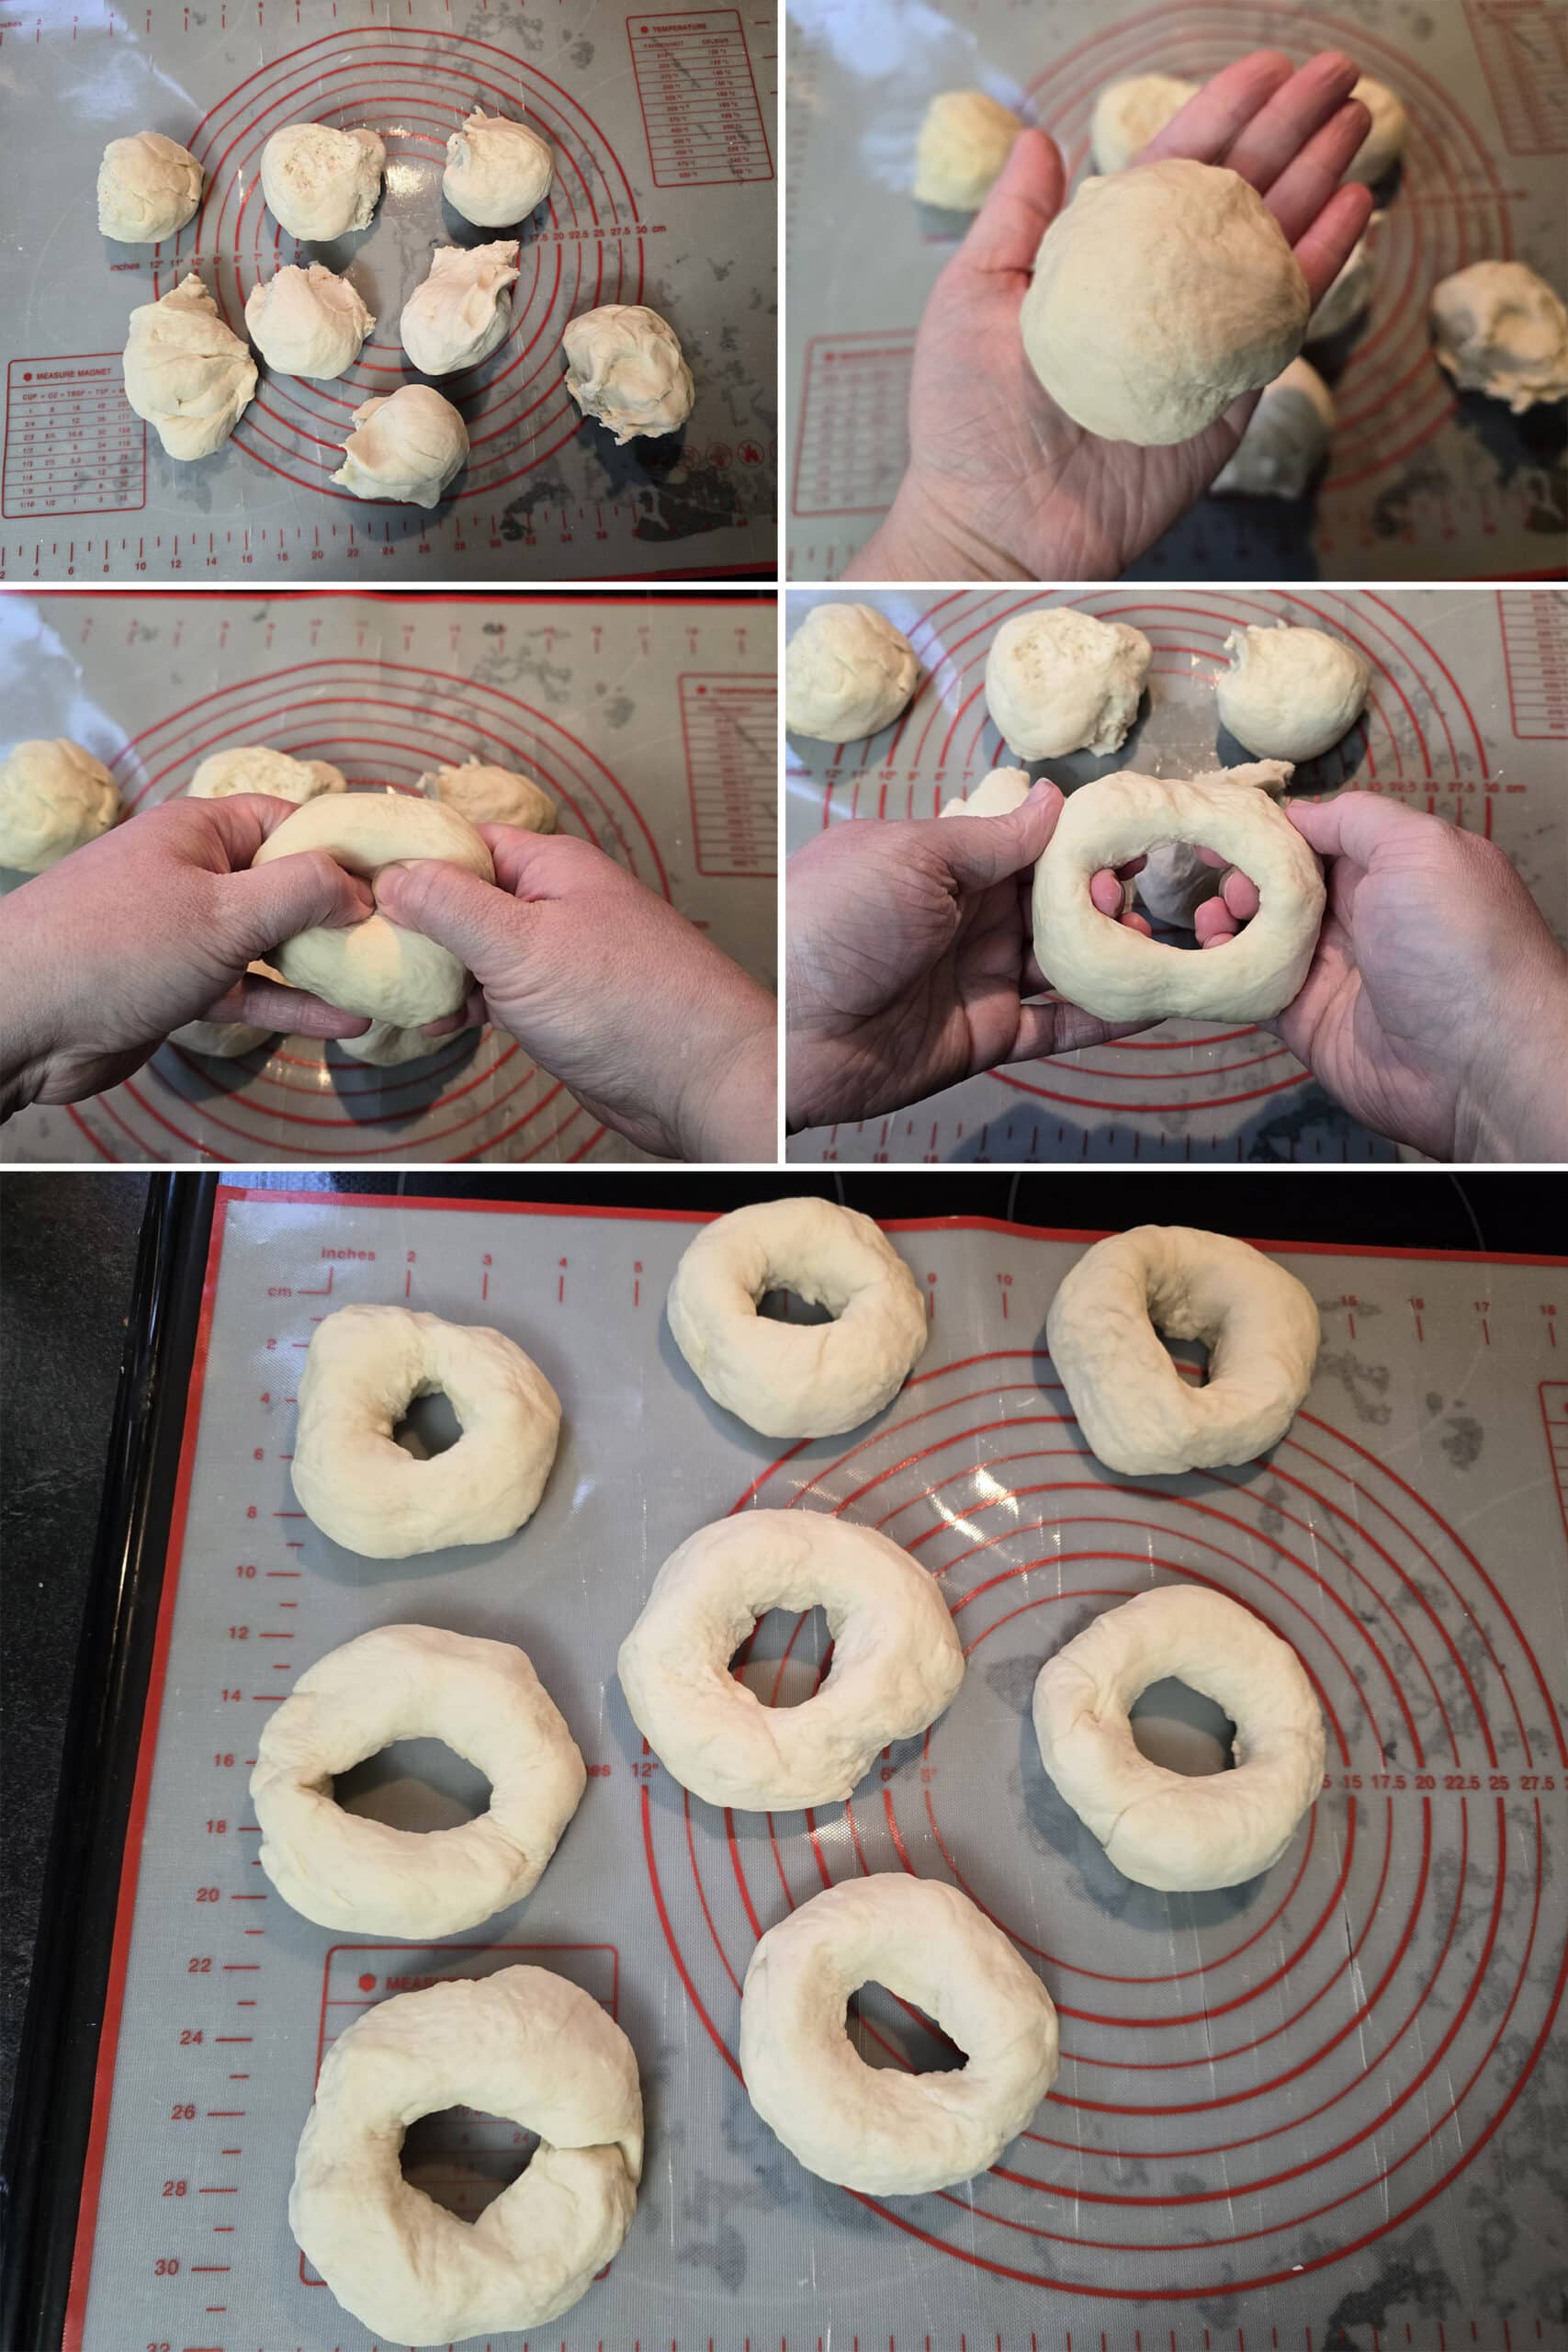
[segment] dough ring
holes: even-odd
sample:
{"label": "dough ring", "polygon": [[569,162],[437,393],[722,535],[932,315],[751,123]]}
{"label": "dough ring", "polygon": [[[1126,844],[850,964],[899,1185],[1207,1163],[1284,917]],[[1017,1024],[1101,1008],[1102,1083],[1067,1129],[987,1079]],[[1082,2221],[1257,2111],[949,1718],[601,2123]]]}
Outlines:
{"label": "dough ring", "polygon": [[[763,1435],[795,1438],[841,1434],[870,1419],[891,1401],[925,1348],[929,1331],[925,1303],[909,1270],[872,1219],[820,1198],[804,1197],[753,1204],[716,1219],[687,1247],[666,1300],[670,1327],[681,1352],[711,1398]],[[831,1325],[786,1324],[759,1317],[758,1303],[772,1289],[786,1289],[835,1316]]]}
{"label": "dough ring", "polygon": [[[1107,1466],[1127,1475],[1166,1475],[1252,1460],[1284,1435],[1312,1380],[1320,1337],[1318,1309],[1304,1284],[1260,1251],[1233,1238],[1188,1227],[1147,1225],[1098,1241],[1068,1272],[1051,1302],[1046,1327],[1048,1350],[1089,1445]],[[1211,1351],[1206,1385],[1191,1387],[1160,1343],[1158,1332],[1173,1339],[1203,1340]]]}
{"label": "dough ring", "polygon": [[[1241,1884],[1278,1862],[1321,1788],[1325,1758],[1324,1726],[1311,1684],[1293,1649],[1233,1599],[1191,1584],[1156,1587],[1107,1611],[1043,1666],[1035,1684],[1032,1712],[1042,1760],[1060,1792],[1124,1876],[1155,1889],[1200,1891]],[[1136,1748],[1127,1711],[1148,1686],[1168,1676],[1219,1704],[1235,1724],[1235,1770],[1206,1776],[1188,1776],[1154,1764]]]}
{"label": "dough ring", "polygon": [[[1062,996],[1105,1020],[1153,1021],[1176,1013],[1241,1021],[1269,1019],[1291,1002],[1306,978],[1326,902],[1321,870],[1306,842],[1264,791],[1236,791],[1222,775],[1188,781],[1157,779],[1126,770],[1083,786],[1068,798],[1050,843],[1036,865],[1032,905],[1035,957]],[[1240,933],[1222,947],[1201,952],[1166,946],[1099,913],[1089,896],[1092,873],[1173,842],[1195,842],[1218,851],[1252,879],[1260,892],[1260,910]]]}
{"label": "dough ring", "polygon": [[[386,2344],[442,2345],[540,2326],[574,2304],[621,2245],[632,2220],[642,2162],[642,2105],[635,2054],[623,2030],[584,1991],[543,1969],[519,1964],[483,1979],[443,1982],[381,2001],[348,2026],[325,2054],[298,2152],[288,2210],[293,2236],[339,2302]],[[402,2177],[399,2152],[411,2121],[457,2104],[500,2114],[542,2136],[527,2169],[469,2225]]]}
{"label": "dough ring", "polygon": [[[1055,2078],[1058,2062],[1057,2014],[1044,1987],[1001,1931],[954,1887],[893,1872],[845,1881],[818,1894],[764,1934],[749,1964],[742,1993],[739,2054],[746,2088],[756,2111],[804,2165],[826,2179],[865,2193],[913,2195],[951,2186],[987,2170],[1027,2122]],[[964,2070],[913,2075],[865,2065],[845,2035],[849,1996],[870,1981],[925,2011],[967,2054]]]}
{"label": "dough ring", "polygon": [[[525,1655],[513,1645],[417,1625],[393,1624],[365,1633],[315,1661],[264,1725],[250,1790],[264,1837],[259,1859],[269,1880],[293,1909],[323,1927],[423,1942],[461,1932],[520,1901],[537,1883],[581,1797],[587,1778],[581,1752]],[[422,1835],[346,1813],[334,1800],[333,1779],[399,1739],[435,1737],[486,1774],[492,1786],[489,1811],[460,1826]]]}
{"label": "dough ring", "polygon": [[[299,1385],[292,1478],[295,1494],[313,1523],[334,1541],[370,1558],[400,1558],[457,1544],[494,1542],[513,1534],[537,1507],[554,1458],[559,1431],[560,1400],[532,1360],[505,1335],[483,1326],[461,1326],[395,1306],[349,1306],[326,1317],[314,1330]],[[392,1432],[415,1397],[445,1392],[462,1429],[457,1442],[434,1458],[420,1462],[395,1442]]]}
{"label": "dough ring", "polygon": [[[963,1650],[940,1587],[900,1547],[876,1532],[818,1511],[750,1510],[697,1531],[667,1559],[618,1657],[618,1673],[632,1717],[666,1769],[682,1785],[708,1803],[752,1811],[787,1811],[847,1799],[882,1747],[922,1733],[951,1702],[964,1674]],[[729,1660],[760,1617],[774,1608],[807,1611],[821,1604],[834,1642],[833,1664],[821,1689],[799,1706],[772,1710],[729,1671]]]}

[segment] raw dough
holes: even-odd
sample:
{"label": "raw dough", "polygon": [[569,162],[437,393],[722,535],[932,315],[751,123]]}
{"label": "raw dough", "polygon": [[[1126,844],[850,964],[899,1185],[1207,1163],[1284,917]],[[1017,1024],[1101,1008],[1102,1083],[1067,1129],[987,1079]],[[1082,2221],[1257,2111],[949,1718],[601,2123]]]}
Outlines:
{"label": "raw dough", "polygon": [[[270,1041],[279,1031],[275,1027],[263,1028],[244,1022],[212,1022],[197,1019],[172,1032],[167,1042],[205,1057],[224,1059],[237,1057]],[[258,960],[246,967],[249,972],[283,986],[279,973]]]}
{"label": "raw dough", "polygon": [[1356,82],[1350,96],[1367,106],[1372,116],[1371,129],[1343,174],[1346,180],[1374,186],[1391,171],[1403,153],[1407,132],[1407,117],[1401,100],[1382,84],[1364,76]]}
{"label": "raw dough", "polygon": [[1021,316],[1025,353],[1046,390],[1073,420],[1101,437],[1148,446],[1179,443],[1205,431],[1240,394],[1271,381],[1302,346],[1311,306],[1306,281],[1277,221],[1255,189],[1232,170],[1171,159],[1087,182],[1043,236]]}
{"label": "raw dough", "polygon": [[470,1031],[463,1030],[446,1033],[433,1039],[422,1030],[399,1027],[387,1023],[372,1022],[368,1030],[354,1036],[335,1040],[341,1050],[368,1065],[389,1069],[431,1057]]}
{"label": "raw dough", "polygon": [[1368,232],[1359,241],[1311,314],[1305,338],[1307,345],[1330,339],[1359,315],[1371,299],[1375,274],[1375,263],[1371,244],[1371,233],[1382,224],[1383,213],[1372,214]]}
{"label": "raw dough", "polygon": [[1524,413],[1536,403],[1568,399],[1568,310],[1551,286],[1525,265],[1515,262],[1479,262],[1438,282],[1429,300],[1438,361],[1460,387],[1507,401],[1513,414]]}
{"label": "raw dough", "polygon": [[[399,926],[378,912],[349,928],[315,926],[277,948],[276,963],[288,984],[313,990],[342,1010],[415,1029],[460,1009],[466,994],[467,974],[457,957],[431,939]],[[310,800],[279,825],[257,851],[253,865],[300,852],[324,851],[351,872],[372,881],[386,864],[431,857],[443,859],[493,882],[491,854],[476,831],[454,808],[389,792],[332,797]]]}
{"label": "raw dough", "polygon": [[325,761],[301,761],[265,745],[231,746],[205,757],[196,769],[186,788],[189,797],[216,798],[246,792],[260,792],[300,805],[323,794],[341,794],[347,790],[346,779],[339,769]]}
{"label": "raw dough", "polygon": [[83,747],[67,739],[36,739],[18,742],[0,763],[0,866],[28,874],[40,874],[67,854],[112,829],[120,813],[120,795],[107,769]]}
{"label": "raw dough", "polygon": [[1153,652],[1147,638],[1127,624],[1103,621],[1068,604],[1015,615],[1002,623],[992,641],[986,666],[987,706],[1007,745],[1028,760],[1088,749],[1105,754],[1121,748],[1134,724]]}
{"label": "raw dough", "polygon": [[1224,644],[1233,664],[1218,676],[1216,695],[1220,720],[1239,741],[1258,755],[1298,763],[1320,755],[1344,738],[1365,707],[1371,676],[1371,662],[1342,640],[1316,628],[1281,624],[1273,628],[1252,626],[1229,633]]}
{"label": "raw dough", "polygon": [[[748,1964],[742,1997],[739,2055],[748,2094],[758,2114],[804,2165],[825,2179],[869,2194],[913,2195],[954,2185],[987,2170],[1028,2122],[1057,2075],[1057,2016],[1045,1988],[1003,1933],[958,1889],[897,1871],[847,1879],[811,1898],[763,1934]],[[853,1992],[872,1982],[931,2016],[967,2056],[962,2070],[916,2074],[865,2064],[846,2036],[846,2009]]]}
{"label": "raw dough", "polygon": [[919,201],[952,210],[977,212],[1000,173],[1024,124],[1017,114],[982,90],[963,90],[942,93],[930,103],[919,132],[913,196]]}
{"label": "raw dough", "polygon": [[[793,1438],[840,1434],[871,1419],[893,1399],[926,1346],[929,1326],[924,1299],[909,1270],[873,1219],[817,1196],[754,1203],[707,1225],[682,1254],[667,1298],[668,1323],[681,1352],[711,1398],[761,1434]],[[835,1317],[829,1325],[792,1324],[759,1317],[758,1303],[771,1290],[787,1290]]]}
{"label": "raw dough", "polygon": [[[1205,864],[1191,842],[1173,842],[1149,853],[1135,883],[1136,896],[1145,913],[1156,922],[1192,930],[1198,907],[1220,892],[1224,871]],[[1255,788],[1266,791],[1276,800],[1282,800],[1294,769],[1289,762],[1262,761],[1219,772],[1206,781],[1228,788]]]}
{"label": "raw dough", "polygon": [[[695,1532],[665,1561],[618,1657],[618,1674],[632,1718],[662,1764],[680,1784],[710,1804],[750,1811],[788,1811],[847,1799],[885,1746],[923,1733],[954,1698],[965,1670],[963,1650],[938,1581],[888,1537],[823,1511],[748,1509]],[[799,1705],[772,1709],[730,1671],[729,1660],[761,1618],[774,1608],[803,1612],[823,1607],[834,1645],[832,1667],[818,1690]]]}
{"label": "raw dough", "polygon": [[938,813],[941,818],[966,816],[992,817],[1010,813],[1022,804],[1032,786],[1026,770],[1005,766],[990,771],[967,797],[958,796],[942,802]]}
{"label": "raw dough", "polygon": [[[325,2052],[298,2153],[288,2213],[295,2239],[340,2303],[385,2343],[428,2346],[542,2326],[577,2302],[622,2244],[633,2218],[643,2153],[642,2105],[635,2053],[622,2030],[587,1993],[543,1969],[517,1965],[479,1980],[442,1982],[382,2001],[352,2022]],[[527,2169],[469,2225],[402,2178],[399,2154],[410,2122],[457,2104],[500,2114],[541,2136]]]}
{"label": "raw dough", "polygon": [[186,462],[209,457],[226,442],[254,394],[258,374],[246,345],[220,320],[215,300],[194,271],[161,300],[132,309],[123,363],[125,394],[134,413],[154,427],[167,456]]}
{"label": "raw dough", "polygon": [[570,320],[561,339],[567,360],[566,389],[584,415],[606,426],[619,445],[637,435],[660,436],[676,431],[689,416],[695,398],[693,378],[675,333],[662,317],[644,306],[605,305]]}
{"label": "raw dough", "polygon": [[175,232],[192,219],[199,207],[204,181],[203,168],[187,150],[160,132],[146,130],[107,142],[98,172],[96,187],[98,226],[101,234],[121,243],[154,244]]}
{"label": "raw dough", "polygon": [[[316,1324],[300,1379],[291,1478],[296,1497],[312,1522],[335,1542],[369,1558],[392,1558],[509,1538],[530,1518],[541,1498],[558,1447],[560,1416],[559,1397],[536,1364],[513,1341],[489,1327],[459,1325],[400,1306],[363,1305],[340,1308]],[[445,1393],[461,1427],[457,1443],[427,1460],[417,1460],[395,1442],[393,1432],[415,1397]]]}
{"label": "raw dough", "polygon": [[446,199],[459,214],[477,225],[501,227],[521,222],[547,196],[553,180],[554,154],[547,141],[525,123],[475,108],[460,129],[448,137],[443,187]]}
{"label": "raw dough", "polygon": [[807,611],[786,650],[785,723],[788,730],[835,744],[873,736],[900,715],[910,700],[920,678],[920,664],[906,637],[874,606],[835,600],[817,605]]}
{"label": "raw dough", "polygon": [[1325,382],[1307,360],[1298,356],[1263,392],[1237,447],[1211,486],[1215,494],[1271,495],[1293,500],[1302,497],[1327,447],[1337,422],[1336,404]]}
{"label": "raw dough", "polygon": [[280,227],[302,241],[327,242],[368,226],[380,195],[386,159],[384,142],[375,131],[363,127],[345,131],[320,122],[286,125],[273,133],[263,149],[260,175],[265,200]]}
{"label": "raw dough", "polygon": [[[1158,1890],[1207,1890],[1242,1884],[1272,1867],[1283,1854],[1323,1784],[1325,1728],[1310,1681],[1292,1648],[1235,1600],[1193,1584],[1157,1587],[1107,1611],[1044,1665],[1034,1687],[1033,1721],[1043,1763],[1061,1793],[1125,1877]],[[1173,1678],[1218,1704],[1235,1724],[1235,1770],[1189,1776],[1156,1765],[1138,1751],[1127,1712],[1151,1683]]]}
{"label": "raw dough", "polygon": [[419,792],[455,808],[473,824],[502,823],[542,834],[554,834],[558,826],[557,805],[536,782],[525,775],[472,757],[459,765],[446,765],[420,776]]}
{"label": "raw dough", "polygon": [[[1149,1225],[1111,1236],[1090,1247],[1064,1277],[1049,1307],[1046,1330],[1049,1351],[1089,1447],[1109,1468],[1129,1475],[1178,1475],[1191,1468],[1249,1463],[1282,1437],[1311,1383],[1320,1338],[1319,1314],[1310,1293],[1297,1278],[1244,1241],[1195,1228]],[[1211,1351],[1206,1384],[1198,1387],[1184,1380],[1159,1339],[1201,1340]]]}
{"label": "raw dough", "polygon": [[[1063,996],[1104,1019],[1154,1022],[1171,1014],[1196,1014],[1231,1021],[1269,1019],[1294,999],[1313,958],[1326,899],[1320,866],[1303,839],[1265,793],[1234,791],[1221,778],[1156,779],[1125,771],[1083,785],[1069,798],[1033,876],[1032,933],[1035,957]],[[1173,842],[1199,842],[1220,852],[1258,886],[1260,910],[1236,937],[1212,951],[1196,952],[1161,944],[1098,913],[1089,897],[1089,878],[1099,868],[1117,868],[1142,853]]]}
{"label": "raw dough", "polygon": [[511,288],[519,276],[517,242],[502,241],[473,247],[441,247],[434,252],[428,275],[409,298],[400,317],[402,345],[416,368],[430,375],[445,375],[479,364],[497,347],[509,331],[512,314]]}
{"label": "raw dough", "polygon": [[1096,172],[1105,175],[1123,170],[1201,89],[1201,84],[1164,74],[1152,74],[1112,82],[1099,93],[1091,118],[1089,141]]}
{"label": "raw dough", "polygon": [[468,458],[469,437],[461,413],[431,386],[405,383],[390,395],[372,398],[353,413],[354,430],[344,445],[346,461],[331,478],[361,498],[411,503],[427,509],[435,507]]}
{"label": "raw dough", "polygon": [[278,269],[269,282],[257,281],[244,304],[247,332],[269,367],[279,372],[323,380],[339,379],[355,361],[376,322],[354,285],[314,260],[306,266],[291,265]]}

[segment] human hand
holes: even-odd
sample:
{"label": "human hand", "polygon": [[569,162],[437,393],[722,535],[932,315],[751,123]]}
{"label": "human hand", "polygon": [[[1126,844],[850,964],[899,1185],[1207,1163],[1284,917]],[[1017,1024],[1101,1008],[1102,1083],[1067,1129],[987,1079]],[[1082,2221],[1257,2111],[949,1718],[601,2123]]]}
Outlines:
{"label": "human hand", "polygon": [[[1075,424],[1047,394],[1024,353],[1019,318],[1039,243],[1066,199],[1061,153],[1042,130],[1025,130],[970,232],[935,285],[918,334],[909,411],[910,461],[890,514],[844,576],[901,580],[1114,578],[1195,503],[1235,450],[1259,395],[1244,395],[1205,433],[1182,445],[1149,448],[1101,440]],[[1338,181],[1371,124],[1367,107],[1348,96],[1359,70],[1343,51],[1324,51],[1298,72],[1277,51],[1258,51],[1224,70],[1187,104],[1133,165],[1175,157],[1227,165],[1259,190],[1295,251],[1314,306],[1344,264],[1372,212],[1371,191]]]}
{"label": "human hand", "polygon": [[252,871],[254,853],[294,810],[288,801],[248,793],[213,800],[178,797],[137,815],[11,892],[0,906],[0,1117],[30,1102],[68,1102],[96,1093],[132,1076],[170,1033],[191,1020],[238,1021],[322,1037],[354,1035],[368,1024],[312,995],[251,977],[245,967],[310,926],[352,926],[371,912],[370,891],[322,852],[287,856]]}

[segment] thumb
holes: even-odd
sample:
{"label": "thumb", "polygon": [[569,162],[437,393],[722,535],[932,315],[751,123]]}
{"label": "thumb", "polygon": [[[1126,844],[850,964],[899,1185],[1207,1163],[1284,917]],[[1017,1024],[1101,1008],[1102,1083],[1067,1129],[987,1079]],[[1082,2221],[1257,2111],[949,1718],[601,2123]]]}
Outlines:
{"label": "thumb", "polygon": [[320,925],[348,928],[367,919],[374,908],[367,882],[348,873],[323,851],[299,853],[230,875],[222,881],[220,902],[228,917],[235,950],[242,962],[260,957],[305,931]]}
{"label": "thumb", "polygon": [[960,890],[979,890],[1016,875],[1036,863],[1049,842],[1065,804],[1060,786],[1041,779],[1016,810],[996,817],[952,817],[920,821],[924,833],[935,837],[928,845],[936,851]]}
{"label": "thumb", "polygon": [[467,870],[439,860],[424,859],[389,865],[377,876],[373,890],[378,910],[400,925],[423,933],[456,955],[481,982],[500,944],[505,940],[520,911],[514,899],[493,884]]}
{"label": "thumb", "polygon": [[985,273],[1026,273],[1032,269],[1040,241],[1060,210],[1066,188],[1066,174],[1060,152],[1045,132],[1027,128],[1015,141],[1007,162],[950,266]]}
{"label": "thumb", "polygon": [[1378,854],[1402,844],[1411,845],[1436,820],[1382,796],[1354,790],[1325,803],[1291,802],[1287,812],[1292,824],[1320,857],[1348,856],[1359,866],[1368,867]]}

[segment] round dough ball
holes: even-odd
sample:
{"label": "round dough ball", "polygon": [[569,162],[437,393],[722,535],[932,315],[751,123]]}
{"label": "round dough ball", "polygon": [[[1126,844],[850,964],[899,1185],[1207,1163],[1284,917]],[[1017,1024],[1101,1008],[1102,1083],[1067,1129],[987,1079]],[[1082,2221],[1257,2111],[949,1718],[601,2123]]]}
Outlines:
{"label": "round dough ball", "polygon": [[186,788],[188,797],[218,798],[248,792],[265,793],[299,805],[325,793],[344,793],[348,787],[342,771],[325,761],[302,761],[263,745],[230,746],[207,756],[197,767]]}
{"label": "round dough ball", "polygon": [[900,715],[911,699],[920,675],[920,665],[908,639],[878,609],[865,605],[831,601],[810,609],[787,647],[784,722],[788,730],[835,744],[873,736]]}
{"label": "round dough ball", "polygon": [[213,298],[194,271],[160,300],[133,308],[123,361],[125,394],[134,413],[154,426],[166,455],[179,461],[199,460],[215,453],[228,438],[254,394],[258,375],[247,345],[223,323]]}
{"label": "round dough ball", "polygon": [[270,368],[281,373],[326,380],[341,377],[356,359],[376,322],[355,286],[316,261],[307,266],[290,266],[280,268],[269,282],[257,281],[247,299],[244,311],[247,332]]}
{"label": "round dough ball", "polygon": [[541,834],[553,834],[558,829],[558,809],[553,800],[533,779],[501,766],[483,763],[475,756],[460,765],[447,765],[421,776],[417,787],[423,795],[455,808],[475,826],[486,822],[505,824]]}
{"label": "round dough ball", "polygon": [[1440,281],[1429,298],[1438,361],[1460,387],[1506,401],[1513,414],[1525,413],[1533,404],[1568,398],[1568,310],[1546,281],[1525,265],[1514,262],[1479,262]]}
{"label": "round dough ball", "polygon": [[1219,717],[1235,738],[1258,756],[1298,763],[1315,757],[1340,741],[1358,718],[1365,704],[1371,675],[1371,663],[1342,640],[1315,628],[1281,624],[1276,628],[1248,627],[1227,636],[1225,649],[1234,660],[1216,683]]}
{"label": "round dough ball", "polygon": [[1186,441],[1213,424],[1238,395],[1272,380],[1301,347],[1311,307],[1306,281],[1277,221],[1255,189],[1230,170],[1176,159],[1089,181],[1042,238],[1021,319],[1026,354],[1048,392],[1077,424],[1106,439],[1158,447]]}
{"label": "round dough ball", "polygon": [[1130,625],[1102,621],[1069,605],[1012,616],[996,633],[986,664],[987,706],[1007,745],[1028,760],[1086,749],[1107,754],[1123,744],[1134,720],[1153,651],[1147,639]]}
{"label": "round dough ball", "polygon": [[1350,96],[1367,106],[1372,117],[1371,128],[1343,175],[1347,180],[1371,186],[1377,184],[1392,170],[1403,153],[1407,132],[1407,117],[1401,100],[1381,82],[1363,76],[1355,85]]}
{"label": "round dough ball", "polygon": [[1027,797],[1032,784],[1026,771],[1014,767],[1002,767],[989,772],[970,793],[952,797],[942,804],[937,814],[942,819],[969,816],[992,817],[1012,813]]}
{"label": "round dough ball", "polygon": [[555,162],[550,145],[526,124],[476,108],[447,141],[447,164],[443,176],[444,196],[457,212],[478,226],[507,226],[519,221],[534,210],[550,191]]}
{"label": "round dough ball", "polygon": [[187,150],[160,132],[144,130],[107,142],[98,172],[96,188],[99,232],[126,243],[156,243],[188,223],[199,207],[204,181],[203,168]]}
{"label": "round dough ball", "polygon": [[1179,77],[1156,73],[1112,82],[1099,93],[1090,120],[1090,147],[1096,171],[1103,175],[1123,170],[1201,89],[1201,84]]}
{"label": "round dough ball", "polygon": [[637,435],[657,436],[675,431],[691,413],[694,396],[693,377],[674,332],[658,313],[643,306],[605,305],[570,320],[561,339],[567,359],[566,388],[584,415],[607,426],[619,445]]}
{"label": "round dough ball", "polygon": [[401,312],[400,329],[403,347],[415,366],[427,375],[446,375],[478,364],[498,346],[509,329],[512,313],[511,287],[518,277],[518,243],[502,241],[470,248],[442,247],[434,254],[429,273],[410,297]]}
{"label": "round dough ball", "polygon": [[345,463],[331,478],[360,498],[411,503],[427,509],[434,508],[468,459],[470,439],[459,411],[430,386],[405,383],[392,394],[371,399],[354,412],[354,429],[344,445]]}
{"label": "round dough ball", "polygon": [[914,195],[918,201],[953,210],[977,211],[1004,167],[1014,141],[1024,127],[1020,116],[981,90],[943,92],[931,102],[919,132]]}
{"label": "round dough ball", "polygon": [[120,795],[105,765],[70,739],[28,740],[17,744],[0,764],[0,867],[36,875],[113,827],[120,813]]}
{"label": "round dough ball", "polygon": [[345,131],[320,123],[309,122],[283,126],[267,140],[261,157],[261,181],[265,202],[281,227],[299,239],[321,243],[368,226],[380,194],[386,159],[384,142],[375,131],[363,127]]}
{"label": "round dough ball", "polygon": [[1327,447],[1337,421],[1336,404],[1325,380],[1305,358],[1297,358],[1264,390],[1236,449],[1211,487],[1216,494],[1252,494],[1293,499],[1302,497]]}
{"label": "round dough ball", "polygon": [[[1367,307],[1371,293],[1375,269],[1370,232],[1357,242],[1347,260],[1311,314],[1305,338],[1308,345],[1328,340],[1348,325]],[[1375,227],[1384,216],[1375,213],[1371,226]]]}

